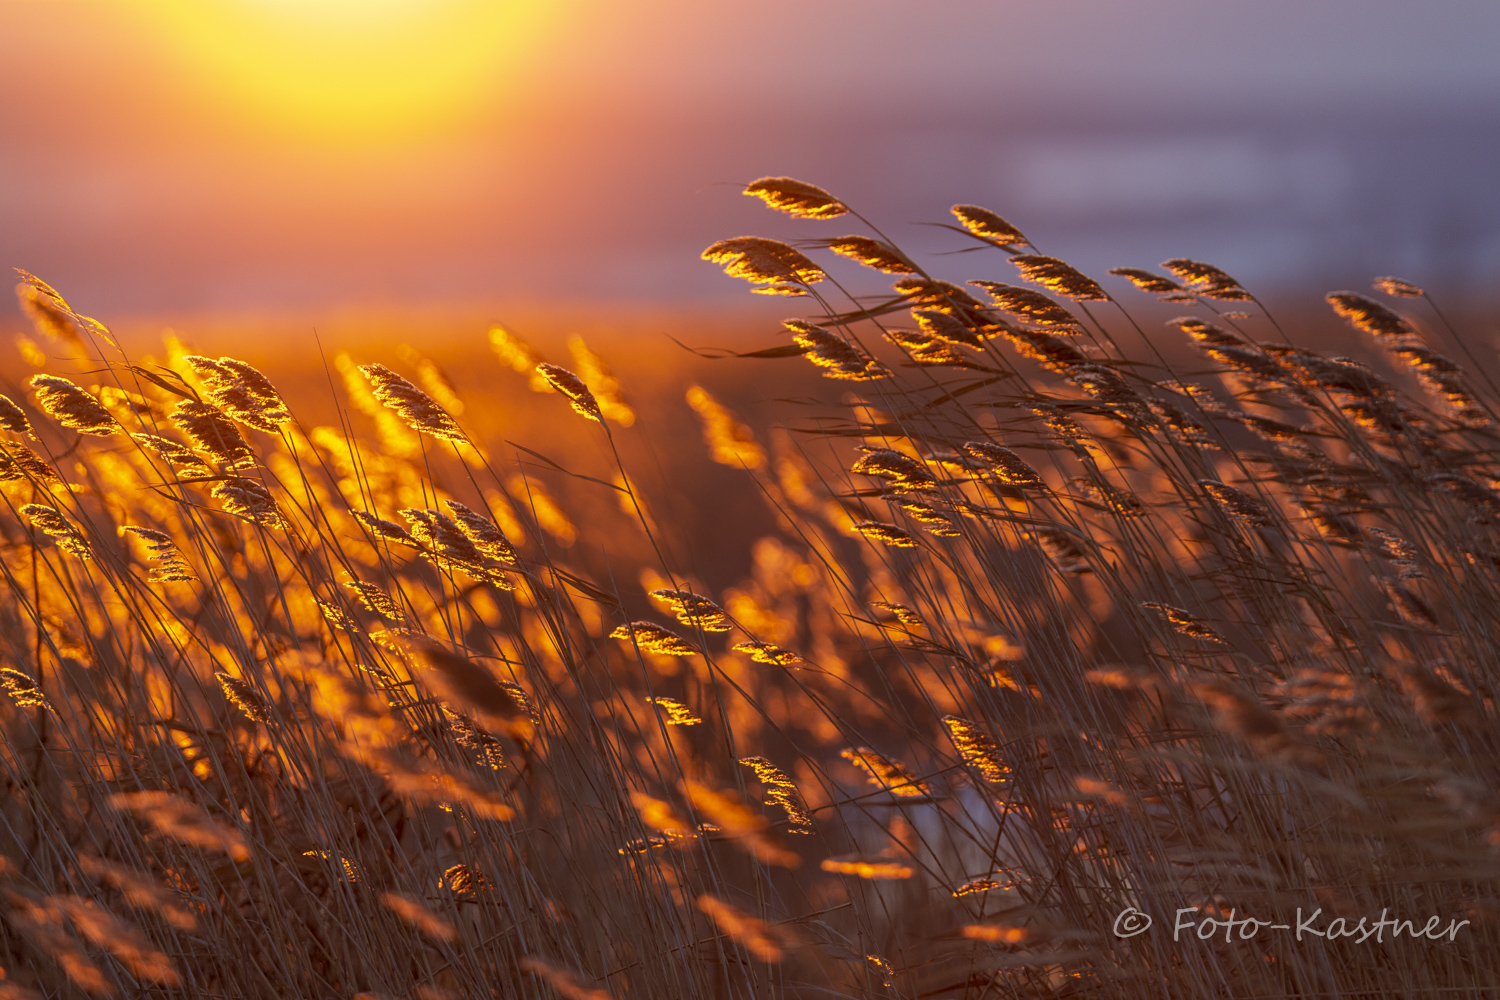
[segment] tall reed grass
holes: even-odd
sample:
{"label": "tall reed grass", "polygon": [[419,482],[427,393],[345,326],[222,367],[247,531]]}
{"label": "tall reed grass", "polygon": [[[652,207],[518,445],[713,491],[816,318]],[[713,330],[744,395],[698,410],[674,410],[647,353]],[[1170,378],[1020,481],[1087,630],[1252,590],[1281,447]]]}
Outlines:
{"label": "tall reed grass", "polygon": [[[1494,387],[1439,350],[1461,342],[1419,287],[1388,277],[1376,285],[1411,313],[1351,291],[1331,294],[1329,323],[1353,323],[1374,348],[1360,361],[1290,344],[1252,293],[1215,266],[1186,259],[1112,273],[1185,311],[1166,334],[1139,331],[1126,304],[985,208],[957,205],[949,231],[977,278],[966,287],[939,280],[828,191],[785,177],[745,188],[790,216],[861,222],[864,235],[716,242],[703,256],[795,308],[780,343],[734,361],[768,382],[811,364],[830,392],[766,437],[703,385],[682,386],[699,427],[639,423],[624,386],[581,340],[565,368],[505,329],[491,332],[496,393],[535,396],[579,444],[553,455],[470,430],[493,399],[466,397],[422,354],[328,362],[338,421],[313,427],[256,367],[167,344],[163,358],[133,358],[43,281],[23,273],[19,292],[39,331],[22,352],[45,371],[0,399],[3,740],[0,811],[0,996],[750,998],[1487,996],[1500,978],[1500,743],[1495,726],[1500,548]],[[717,594],[675,561],[691,539],[620,458],[630,437],[730,467],[779,525],[754,544],[749,577]],[[827,252],[865,265],[875,292],[838,280],[810,255]],[[1336,936],[1384,913],[1439,932]],[[1328,936],[1200,923],[1205,918],[1295,922]]]}

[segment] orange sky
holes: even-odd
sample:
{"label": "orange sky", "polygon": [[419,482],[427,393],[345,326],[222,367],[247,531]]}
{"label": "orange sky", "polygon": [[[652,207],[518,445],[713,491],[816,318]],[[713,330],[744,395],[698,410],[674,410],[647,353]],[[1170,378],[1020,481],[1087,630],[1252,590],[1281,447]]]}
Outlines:
{"label": "orange sky", "polygon": [[[1466,0],[1415,5],[1391,0],[1264,0],[1247,6],[1168,0],[1060,0],[1047,4],[984,0],[767,0],[751,5],[692,0],[0,0],[0,106],[7,108],[0,160],[0,264],[30,268],[82,301],[121,311],[164,312],[434,299],[698,299],[743,293],[694,258],[714,238],[783,226],[726,186],[772,172],[806,176],[907,222],[940,217],[955,199],[1050,205],[998,176],[993,150],[1029,121],[1178,121],[1230,129],[1247,108],[1265,117],[1314,105],[1435,106],[1500,94],[1499,4]],[[1240,153],[1216,139],[1242,174],[1246,164],[1318,164],[1318,149]],[[1026,155],[1044,170],[1072,147]]]}

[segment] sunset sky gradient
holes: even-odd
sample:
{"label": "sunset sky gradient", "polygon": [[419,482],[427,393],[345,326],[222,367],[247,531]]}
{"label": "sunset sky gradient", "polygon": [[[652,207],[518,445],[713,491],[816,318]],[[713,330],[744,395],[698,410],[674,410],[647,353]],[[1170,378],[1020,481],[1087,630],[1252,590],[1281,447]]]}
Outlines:
{"label": "sunset sky gradient", "polygon": [[93,309],[146,314],[456,300],[712,301],[744,292],[695,259],[708,241],[742,233],[787,234],[787,224],[738,196],[734,186],[765,174],[792,174],[822,184],[892,224],[893,237],[939,248],[932,231],[906,224],[941,218],[955,200],[986,203],[1086,267],[1155,263],[1164,253],[1209,254],[1261,281],[1290,282],[1312,258],[1332,267],[1442,270],[1461,242],[1470,283],[1500,273],[1494,125],[1500,118],[1500,5],[1476,0],[1415,4],[1393,0],[1262,0],[1253,4],[1063,0],[1052,3],[762,0],[754,6],[639,0],[0,0],[0,94],[7,120],[0,152],[0,242],[5,264],[35,271]]}

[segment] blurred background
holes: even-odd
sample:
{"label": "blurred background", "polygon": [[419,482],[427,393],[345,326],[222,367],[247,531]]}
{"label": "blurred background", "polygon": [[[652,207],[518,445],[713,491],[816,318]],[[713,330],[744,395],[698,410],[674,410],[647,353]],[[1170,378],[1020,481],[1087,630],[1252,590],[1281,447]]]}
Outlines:
{"label": "blurred background", "polygon": [[[1500,269],[1500,5],[1490,0],[1258,0],[1254,4],[1181,0],[926,0],[758,0],[752,4],[630,0],[0,0],[0,265],[25,267],[57,286],[78,308],[118,324],[235,316],[289,331],[350,314],[586,316],[773,309],[697,256],[710,241],[732,235],[830,236],[857,229],[845,219],[815,224],[778,217],[735,189],[762,174],[788,174],[823,185],[864,212],[903,246],[937,252],[960,244],[922,222],[944,221],[953,202],[981,203],[1012,219],[1046,251],[1091,271],[1185,255],[1213,261],[1269,296],[1366,286],[1371,275],[1395,273],[1470,302],[1488,299]],[[1000,263],[968,255],[936,266],[961,280]],[[0,315],[19,329],[23,321],[7,296]]]}

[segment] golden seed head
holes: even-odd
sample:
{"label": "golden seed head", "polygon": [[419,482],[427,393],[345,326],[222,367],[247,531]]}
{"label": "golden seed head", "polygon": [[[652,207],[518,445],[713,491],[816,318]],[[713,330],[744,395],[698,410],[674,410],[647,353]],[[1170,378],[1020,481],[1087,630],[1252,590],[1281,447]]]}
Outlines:
{"label": "golden seed head", "polygon": [[1221,643],[1225,642],[1217,631],[1184,609],[1160,602],[1141,602],[1140,607],[1157,611],[1171,626],[1177,632],[1192,638]]}
{"label": "golden seed head", "polygon": [[[258,460],[239,430],[223,412],[211,404],[194,401],[182,401],[177,404],[170,418],[192,440],[198,449],[206,453],[216,462],[232,471],[243,471],[258,466]],[[173,458],[163,453],[163,458],[175,465]]]}
{"label": "golden seed head", "polygon": [[828,192],[820,187],[788,177],[763,177],[745,186],[743,193],[747,196],[759,197],[770,207],[799,218],[818,219],[832,219],[847,213],[848,208]]}
{"label": "golden seed head", "polygon": [[694,655],[702,652],[699,648],[666,628],[649,622],[638,621],[616,627],[611,633],[611,637],[632,642],[644,651],[661,655],[684,656]]}
{"label": "golden seed head", "polygon": [[782,242],[758,237],[739,237],[716,242],[703,251],[701,259],[720,264],[728,276],[742,278],[754,284],[777,286],[782,284],[809,285],[821,281],[825,275],[821,269],[798,250]]}
{"label": "golden seed head", "polygon": [[851,468],[852,473],[887,480],[892,487],[899,490],[920,490],[929,489],[937,482],[921,462],[895,449],[867,447],[860,449],[866,453]]}
{"label": "golden seed head", "polygon": [[918,540],[903,529],[895,525],[877,521],[859,521],[852,525],[852,529],[865,537],[891,547],[902,548],[915,548]]}
{"label": "golden seed head", "polygon": [[73,524],[58,510],[50,506],[39,504],[28,504],[21,507],[19,512],[28,518],[34,527],[54,539],[55,544],[62,550],[84,560],[92,559],[93,553],[89,543]]}
{"label": "golden seed head", "polygon": [[884,788],[897,798],[913,798],[927,796],[930,792],[929,786],[910,772],[898,761],[883,755],[867,747],[845,748],[839,755],[864,771],[870,783]]}
{"label": "golden seed head", "polygon": [[29,478],[39,485],[57,484],[62,481],[55,470],[25,445],[17,442],[0,442],[0,482],[16,481]]}
{"label": "golden seed head", "polygon": [[289,421],[291,416],[277,390],[261,372],[244,362],[227,357],[216,360],[192,355],[183,358],[203,386],[208,400],[238,422],[264,432],[275,433],[280,425]]}
{"label": "golden seed head", "polygon": [[1195,294],[1216,300],[1231,301],[1250,301],[1254,298],[1232,277],[1217,267],[1206,263],[1186,258],[1177,258],[1163,262],[1161,266],[1183,281]]}
{"label": "golden seed head", "polygon": [[1043,527],[1032,530],[1029,534],[1039,545],[1048,559],[1059,572],[1067,574],[1083,574],[1092,572],[1092,567],[1084,550],[1072,535],[1060,528]]}
{"label": "golden seed head", "polygon": [[950,313],[935,309],[915,308],[910,311],[924,335],[935,339],[978,349],[982,347],[981,337],[976,331]]}
{"label": "golden seed head", "polygon": [[198,578],[171,537],[160,530],[134,525],[123,525],[118,528],[119,535],[130,534],[140,540],[146,548],[148,559],[159,564],[151,568],[148,579],[153,582],[191,582]]}
{"label": "golden seed head", "polygon": [[603,418],[613,421],[623,427],[633,426],[635,419],[635,411],[623,397],[619,380],[613,376],[602,358],[588,347],[580,336],[575,335],[570,337],[568,346],[581,380],[593,394]]}
{"label": "golden seed head", "polygon": [[253,722],[266,723],[270,720],[268,706],[258,692],[246,681],[224,672],[216,672],[214,676],[219,683],[225,697]]}
{"label": "golden seed head", "polygon": [[443,502],[452,513],[453,519],[479,552],[492,559],[514,566],[520,563],[519,554],[497,525],[493,521],[455,500],[449,499]]}
{"label": "golden seed head", "polygon": [[372,513],[364,511],[351,511],[353,517],[378,537],[416,548],[421,546],[414,536],[399,524],[379,517]]}
{"label": "golden seed head", "polygon": [[368,609],[388,621],[399,623],[405,621],[405,616],[389,594],[375,584],[352,579],[345,581],[345,586],[355,591],[361,603]]}
{"label": "golden seed head", "polygon": [[993,298],[1000,309],[1029,323],[1055,331],[1082,331],[1081,323],[1072,313],[1058,303],[1034,290],[987,280],[977,280],[971,283],[982,288]]}
{"label": "golden seed head", "polygon": [[243,517],[263,527],[274,529],[284,529],[286,525],[275,499],[266,486],[257,480],[240,477],[231,477],[223,481],[215,483],[210,492],[213,497],[221,501],[221,505],[226,512]]}
{"label": "golden seed head", "polygon": [[84,345],[72,310],[56,290],[40,279],[23,271],[21,283],[16,286],[16,294],[22,310],[30,320],[38,333],[49,340],[61,340],[77,350]]}
{"label": "golden seed head", "polygon": [[1018,255],[1011,258],[1011,262],[1018,268],[1023,279],[1040,285],[1056,293],[1078,301],[1108,301],[1108,295],[1099,284],[1060,259],[1043,255]]}
{"label": "golden seed head", "polygon": [[733,628],[733,622],[726,611],[713,600],[687,590],[657,589],[649,592],[651,597],[667,605],[682,623],[708,632],[727,632]]}
{"label": "golden seed head", "polygon": [[897,623],[908,628],[926,628],[927,624],[923,618],[911,608],[902,604],[884,601],[871,601],[870,606],[887,612],[894,617]]}
{"label": "golden seed head", "polygon": [[689,726],[701,724],[703,720],[697,716],[683,703],[674,699],[666,697],[651,697],[646,700],[654,704],[666,714],[665,724],[671,726]]}
{"label": "golden seed head", "polygon": [[942,719],[954,746],[966,764],[975,769],[987,782],[999,783],[1007,781],[1012,770],[1003,760],[1000,749],[993,739],[978,724],[954,715],[946,715]]}
{"label": "golden seed head", "polygon": [[892,284],[892,289],[914,306],[923,306],[944,310],[959,309],[969,311],[983,311],[983,304],[960,286],[938,279],[931,279],[919,276],[912,276],[899,279]]}
{"label": "golden seed head", "polygon": [[450,414],[426,393],[408,380],[383,365],[377,364],[359,365],[359,371],[365,376],[376,399],[399,415],[410,428],[443,440],[458,441],[467,440],[462,430]]}
{"label": "golden seed head", "polygon": [[961,446],[962,452],[982,470],[1003,485],[1015,487],[1040,487],[1045,485],[1039,473],[1010,449],[990,442],[968,441]]}
{"label": "golden seed head", "polygon": [[1233,518],[1254,527],[1270,527],[1274,526],[1269,509],[1262,503],[1243,491],[1215,480],[1202,479],[1197,482],[1209,495],[1221,510]]}
{"label": "golden seed head", "polygon": [[1422,297],[1425,293],[1424,289],[1414,283],[1395,277],[1387,276],[1374,279],[1373,286],[1378,290],[1393,297]]}
{"label": "golden seed head", "polygon": [[0,671],[0,684],[19,707],[38,707],[50,710],[50,705],[33,677],[14,667],[2,667]]}
{"label": "golden seed head", "polygon": [[757,641],[744,641],[735,644],[732,648],[736,651],[748,654],[753,661],[778,666],[786,666],[803,661],[797,653],[779,646]]}
{"label": "golden seed head", "polygon": [[61,425],[84,434],[107,436],[119,433],[122,429],[101,403],[91,394],[66,378],[39,373],[31,378],[30,385],[34,388],[38,406]]}
{"label": "golden seed head", "polygon": [[1140,290],[1148,293],[1163,295],[1181,292],[1182,286],[1168,278],[1143,269],[1124,267],[1110,268],[1107,273],[1128,279]]}
{"label": "golden seed head", "polygon": [[896,248],[878,240],[857,236],[845,236],[827,242],[828,248],[835,253],[886,274],[901,275],[917,273],[915,268]]}
{"label": "golden seed head", "polygon": [[537,364],[536,370],[554,389],[568,398],[574,410],[581,415],[597,422],[603,422],[603,417],[597,400],[584,382],[574,373],[563,367],[547,363]]}
{"label": "golden seed head", "polygon": [[1383,304],[1358,293],[1346,291],[1328,293],[1326,300],[1336,313],[1357,329],[1380,340],[1408,341],[1417,339],[1417,331],[1408,321]]}
{"label": "golden seed head", "polygon": [[884,334],[885,339],[909,351],[914,361],[921,366],[980,367],[952,343],[927,334],[914,331],[891,330]]}
{"label": "golden seed head", "polygon": [[24,411],[12,399],[0,394],[0,428],[19,434],[35,437],[34,431]]}
{"label": "golden seed head", "polygon": [[781,806],[787,817],[788,833],[811,835],[814,831],[812,817],[799,791],[792,787],[773,785],[767,788],[765,795],[766,801]]}
{"label": "golden seed head", "polygon": [[888,368],[826,329],[801,320],[788,320],[783,323],[794,332],[794,342],[815,365],[824,369],[825,377],[842,380],[863,381],[887,377],[893,374]]}
{"label": "golden seed head", "polygon": [[1003,247],[1026,245],[1030,243],[1016,227],[992,211],[976,205],[960,204],[952,206],[951,212],[965,229],[973,235],[983,238]]}

